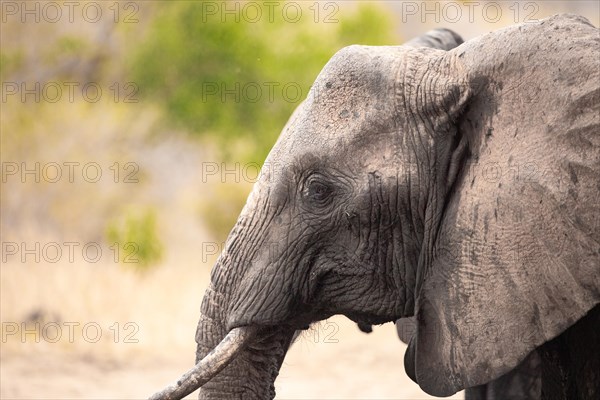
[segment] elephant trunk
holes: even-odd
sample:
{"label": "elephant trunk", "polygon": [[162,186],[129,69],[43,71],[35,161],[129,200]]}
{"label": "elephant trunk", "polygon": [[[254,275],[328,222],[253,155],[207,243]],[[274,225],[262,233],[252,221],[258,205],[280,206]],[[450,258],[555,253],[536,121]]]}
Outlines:
{"label": "elephant trunk", "polygon": [[269,399],[275,396],[274,382],[283,361],[286,352],[293,339],[295,331],[290,326],[254,325],[227,326],[227,322],[238,294],[241,281],[251,263],[245,260],[244,251],[238,247],[248,232],[241,232],[235,229],[236,233],[231,237],[226,249],[213,268],[210,285],[206,291],[201,306],[201,312],[196,334],[197,349],[196,366],[185,374],[174,384],[154,395],[151,399],[179,399],[201,387],[199,398],[204,399]]}
{"label": "elephant trunk", "polygon": [[183,375],[173,384],[150,397],[150,400],[165,400],[180,399],[191,393],[209,381],[230,363],[256,333],[256,328],[252,327],[243,327],[231,330],[221,342],[205,357],[201,360],[191,369]]}
{"label": "elephant trunk", "polygon": [[[254,297],[248,295],[247,284],[252,282],[260,266],[268,262],[265,255],[269,253],[270,248],[268,236],[265,232],[269,226],[273,213],[267,193],[260,193],[262,185],[256,185],[228,239],[224,250],[212,270],[211,282],[202,300],[201,311],[196,333],[197,350],[195,367],[183,376],[171,390],[185,386],[192,391],[201,386],[199,397],[203,399],[269,399],[275,396],[274,382],[295,332],[291,325],[277,324],[276,319],[247,318],[246,308],[249,304],[259,306],[260,302]],[[180,398],[186,394],[182,389],[169,397],[155,397],[165,399]],[[268,311],[268,305],[259,309]]]}
{"label": "elephant trunk", "polygon": [[245,271],[241,270],[245,264],[238,259],[233,262],[226,252],[220,258],[213,270],[212,283],[206,292],[202,302],[201,313],[196,335],[197,347],[197,362],[202,362],[217,350],[225,340],[223,336],[227,338],[234,332],[242,340],[234,341],[236,348],[226,352],[234,356],[228,364],[223,363],[223,368],[214,378],[202,385],[199,398],[204,399],[262,399],[273,398],[275,394],[274,382],[288,347],[295,331],[284,328],[269,326],[247,326],[237,327],[229,331],[226,325],[231,305],[239,286],[239,282]]}

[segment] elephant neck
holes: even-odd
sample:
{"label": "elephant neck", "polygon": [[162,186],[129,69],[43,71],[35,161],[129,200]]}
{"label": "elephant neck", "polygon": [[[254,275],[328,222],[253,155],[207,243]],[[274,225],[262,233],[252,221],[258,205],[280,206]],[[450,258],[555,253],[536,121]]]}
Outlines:
{"label": "elephant neck", "polygon": [[[443,220],[456,179],[469,152],[469,138],[457,128],[466,99],[470,93],[465,77],[461,75],[462,64],[453,53],[424,48],[419,50],[426,53],[437,53],[438,57],[421,57],[418,51],[411,52],[404,59],[405,65],[400,68],[405,71],[398,79],[405,79],[397,86],[403,90],[398,94],[399,105],[407,114],[403,131],[403,148],[408,150],[409,163],[418,166],[410,169],[411,181],[417,183],[410,189],[415,195],[411,202],[413,206],[410,213],[422,228],[418,234],[419,252],[417,265],[414,274],[414,301],[419,295],[420,287],[430,270],[440,227]],[[407,300],[407,311],[412,305]]]}

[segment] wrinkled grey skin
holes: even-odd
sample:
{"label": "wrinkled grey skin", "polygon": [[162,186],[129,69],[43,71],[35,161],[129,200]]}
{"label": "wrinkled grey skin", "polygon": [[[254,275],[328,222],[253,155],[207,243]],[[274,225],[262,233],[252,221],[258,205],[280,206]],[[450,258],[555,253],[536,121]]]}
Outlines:
{"label": "wrinkled grey skin", "polygon": [[[541,396],[541,377],[540,358],[534,350],[519,366],[497,379],[485,384],[465,389],[465,400],[488,400],[497,399],[506,400],[510,399],[531,400],[539,400]],[[463,43],[462,38],[454,32],[446,29],[437,29],[411,40],[403,45],[415,47],[429,47],[449,51]],[[396,324],[398,335],[403,342],[409,343],[416,331],[415,318],[413,317],[399,319]],[[371,325],[358,325],[362,331],[368,333],[372,331]]]}
{"label": "wrinkled grey skin", "polygon": [[[494,380],[485,384],[465,389],[465,400],[491,400],[495,399],[502,400],[516,399],[523,400],[539,400],[541,396],[541,371],[539,355],[534,350],[525,360],[514,369]],[[454,32],[444,29],[439,29],[427,33],[404,44],[416,47],[429,47],[444,50],[450,50],[463,43],[462,38]],[[409,343],[416,331],[414,316],[396,321],[397,332],[402,341]]]}
{"label": "wrinkled grey skin", "polygon": [[[524,361],[515,368],[504,375],[488,383],[465,389],[465,400],[537,400],[541,399],[541,360],[535,349]],[[396,323],[396,327],[399,338],[405,343],[409,343],[416,332],[416,325],[414,317],[399,319]]]}
{"label": "wrinkled grey skin", "polygon": [[[278,139],[215,267],[202,304],[197,334],[198,358],[205,356],[233,327],[260,326],[258,337],[227,367],[200,390],[200,398],[273,398],[275,378],[296,330],[335,314],[343,314],[360,324],[378,324],[416,315],[417,327],[404,359],[407,372],[427,393],[443,396],[496,379],[518,366],[533,350],[565,332],[600,301],[599,247],[600,181],[598,30],[581,17],[558,16],[539,22],[507,28],[465,43],[450,51],[404,46],[377,47],[351,46],[338,52],[323,69],[303,104],[298,107]],[[501,167],[502,179],[490,175],[489,166]],[[545,359],[555,359],[561,371],[562,359],[551,354]],[[517,167],[520,174],[506,175]],[[588,393],[597,389],[591,381]]]}

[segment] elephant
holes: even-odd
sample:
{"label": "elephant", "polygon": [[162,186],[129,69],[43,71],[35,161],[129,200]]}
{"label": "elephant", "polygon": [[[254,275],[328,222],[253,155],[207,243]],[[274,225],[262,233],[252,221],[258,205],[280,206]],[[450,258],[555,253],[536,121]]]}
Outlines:
{"label": "elephant", "polygon": [[468,41],[448,51],[428,47],[351,45],[335,53],[318,76],[306,98],[295,110],[272,149],[212,271],[211,282],[203,298],[196,335],[197,365],[153,398],[179,398],[201,386],[200,398],[270,399],[275,397],[274,381],[297,331],[338,313],[366,327],[414,316],[416,327],[403,360],[408,375],[429,395],[445,396],[498,379],[521,364],[535,350],[540,355],[542,398],[600,398],[600,238],[600,135],[600,37],[598,29],[581,16],[564,14],[537,21],[508,27]]}

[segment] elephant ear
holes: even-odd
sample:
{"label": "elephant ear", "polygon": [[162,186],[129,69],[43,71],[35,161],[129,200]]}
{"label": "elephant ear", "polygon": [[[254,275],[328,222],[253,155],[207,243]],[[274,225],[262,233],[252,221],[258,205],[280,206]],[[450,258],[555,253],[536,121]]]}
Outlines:
{"label": "elephant ear", "polygon": [[[517,366],[531,351],[560,334],[600,302],[600,131],[600,73],[597,62],[600,57],[599,31],[578,17],[558,16],[541,22],[504,30],[467,43],[453,51],[470,73],[469,82],[479,83],[458,125],[458,134],[469,135],[470,158],[461,168],[448,199],[428,264],[418,266],[425,269],[415,303],[417,328],[405,357],[406,372],[429,394],[446,397],[461,389],[489,382]],[[496,74],[492,76],[477,75],[477,65]],[[569,54],[577,54],[578,62],[572,63]],[[525,70],[530,84],[522,84]]]}
{"label": "elephant ear", "polygon": [[463,39],[458,34],[451,30],[443,28],[438,28],[428,32],[423,35],[414,38],[404,44],[405,46],[418,47],[426,47],[444,50],[450,50],[458,46],[463,43]]}

